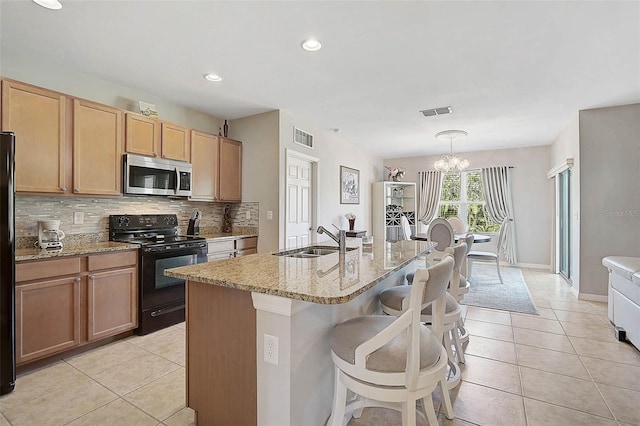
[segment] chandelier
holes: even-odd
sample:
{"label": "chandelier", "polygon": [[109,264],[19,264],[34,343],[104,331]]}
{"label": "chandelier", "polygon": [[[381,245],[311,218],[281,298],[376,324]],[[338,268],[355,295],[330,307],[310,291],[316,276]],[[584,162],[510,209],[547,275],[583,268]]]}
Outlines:
{"label": "chandelier", "polygon": [[467,136],[467,132],[460,130],[446,130],[436,134],[435,137],[438,140],[448,140],[450,143],[450,152],[444,155],[437,161],[434,164],[436,171],[446,172],[453,171],[461,171],[469,167],[469,160],[462,158],[457,154],[453,154],[452,145],[454,139],[461,139]]}

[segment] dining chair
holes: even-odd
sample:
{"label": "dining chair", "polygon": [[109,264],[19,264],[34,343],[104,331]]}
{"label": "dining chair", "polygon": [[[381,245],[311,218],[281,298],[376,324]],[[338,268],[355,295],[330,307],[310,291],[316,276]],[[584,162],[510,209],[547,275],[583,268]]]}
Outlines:
{"label": "dining chair", "polygon": [[459,234],[464,234],[466,231],[466,227],[465,225],[459,217],[455,216],[450,216],[452,217],[447,218],[447,220],[451,225],[454,231],[454,233]]}
{"label": "dining chair", "polygon": [[410,224],[409,223],[408,218],[403,214],[401,217],[401,227],[403,232],[404,238],[404,240],[411,240],[412,233]]}
{"label": "dining chair", "polygon": [[510,218],[505,218],[501,224],[495,252],[485,251],[479,251],[471,250],[467,256],[468,267],[467,265],[468,273],[468,279],[471,278],[473,262],[479,261],[480,262],[495,262],[500,283],[503,283],[503,279],[500,270],[500,252],[504,244],[506,228],[509,223],[514,221]]}
{"label": "dining chair", "polygon": [[[460,271],[467,252],[467,244],[463,242],[453,247],[445,248],[445,257],[453,256],[454,265],[446,296],[446,302],[443,326],[444,326],[443,343],[447,351],[451,373],[448,379],[448,384],[450,389],[458,384],[461,378],[461,370],[458,363],[465,363],[464,351],[458,330],[462,320],[462,308],[458,301],[461,275]],[[386,289],[379,295],[382,311],[388,315],[399,316],[404,312],[406,302],[411,292],[411,285],[401,285]],[[421,311],[420,320],[428,324],[434,322],[431,306],[427,306]],[[452,349],[453,345],[456,349],[455,354]]]}
{"label": "dining chair", "polygon": [[[446,291],[455,263],[451,255],[431,267],[417,271],[407,299],[403,303],[403,312],[398,316],[376,315],[360,316],[336,325],[330,333],[331,356],[335,366],[335,383],[332,413],[327,424],[334,426],[345,425],[354,413],[358,414],[364,407],[381,406],[402,412],[402,426],[414,426],[416,422],[417,401],[421,399],[423,412],[418,415],[427,418],[429,425],[437,425],[438,421],[431,394],[439,387],[446,417],[453,420],[453,412],[447,384],[448,353],[442,344]],[[431,328],[421,323],[420,312],[428,306],[433,306],[433,322]],[[357,397],[347,400],[348,391],[353,392]]]}
{"label": "dining chair", "polygon": [[442,218],[436,218],[431,221],[428,228],[427,234],[429,241],[437,242],[437,246],[433,248],[431,253],[428,257],[429,260],[434,261],[438,261],[443,256],[445,248],[453,245],[454,241],[454,232],[449,222]]}

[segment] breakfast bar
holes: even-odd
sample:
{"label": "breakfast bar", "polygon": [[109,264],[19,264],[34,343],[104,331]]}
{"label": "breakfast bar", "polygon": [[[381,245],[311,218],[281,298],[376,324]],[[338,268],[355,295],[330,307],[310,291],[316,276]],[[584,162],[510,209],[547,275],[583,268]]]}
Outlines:
{"label": "breakfast bar", "polygon": [[406,241],[390,242],[376,240],[368,251],[358,247],[341,254],[337,252],[303,258],[294,251],[256,254],[218,262],[212,262],[167,270],[166,275],[187,280],[187,405],[196,411],[197,425],[227,424],[260,425],[320,425],[325,423],[331,412],[333,392],[333,365],[331,361],[328,334],[334,325],[355,316],[380,312],[377,296],[385,288],[404,283],[404,274],[424,265],[424,260],[415,260],[430,250],[434,243],[422,241]]}

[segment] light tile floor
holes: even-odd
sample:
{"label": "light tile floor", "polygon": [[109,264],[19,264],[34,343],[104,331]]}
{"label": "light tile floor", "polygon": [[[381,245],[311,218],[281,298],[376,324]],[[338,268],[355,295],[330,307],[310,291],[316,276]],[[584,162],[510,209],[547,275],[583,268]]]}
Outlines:
{"label": "light tile floor", "polygon": [[[616,341],[608,321],[606,304],[577,300],[564,280],[547,272],[524,269],[523,274],[540,316],[469,307],[465,319],[471,335],[467,348],[462,383],[452,392],[455,420],[450,422],[440,413],[440,425],[640,425],[640,353],[631,346]],[[185,406],[185,331],[183,323],[146,336],[134,336],[19,376],[15,392],[0,398],[0,425],[74,425],[126,425],[175,426],[193,424],[193,412]],[[351,426],[400,425],[399,414],[391,410],[367,409],[360,418],[350,421]],[[436,408],[440,405],[436,394]]]}

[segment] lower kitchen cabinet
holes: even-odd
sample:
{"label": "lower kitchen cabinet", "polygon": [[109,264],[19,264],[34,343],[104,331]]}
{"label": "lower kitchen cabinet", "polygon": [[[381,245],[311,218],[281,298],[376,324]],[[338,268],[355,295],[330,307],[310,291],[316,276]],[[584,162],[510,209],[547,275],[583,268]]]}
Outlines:
{"label": "lower kitchen cabinet", "polygon": [[80,297],[81,277],[72,277],[44,280],[28,284],[16,286],[16,360],[18,364],[43,357],[75,347],[80,345],[81,305]]}
{"label": "lower kitchen cabinet", "polygon": [[235,257],[257,253],[257,243],[258,237],[241,237],[233,239],[226,239],[220,240],[215,238],[207,239],[208,247],[208,252],[207,257],[209,262],[219,260],[231,259]]}
{"label": "lower kitchen cabinet", "polygon": [[92,341],[130,330],[137,327],[137,269],[132,267],[120,270],[93,273],[88,276],[87,311],[88,319],[87,340]]}
{"label": "lower kitchen cabinet", "polygon": [[138,293],[137,278],[137,250],[119,252],[16,263],[16,364],[21,365],[136,328],[138,323],[137,314]]}

